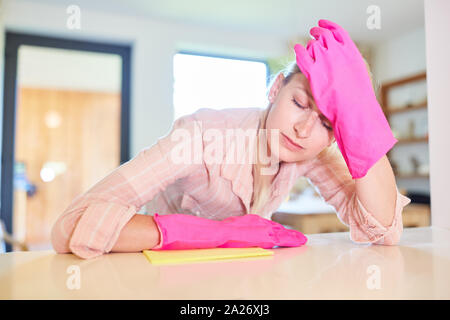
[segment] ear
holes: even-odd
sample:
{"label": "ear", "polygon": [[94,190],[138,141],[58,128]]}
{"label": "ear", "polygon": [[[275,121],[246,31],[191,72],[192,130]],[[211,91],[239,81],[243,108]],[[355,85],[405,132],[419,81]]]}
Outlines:
{"label": "ear", "polygon": [[276,97],[281,89],[283,85],[283,82],[285,78],[283,73],[280,73],[277,77],[271,88],[269,92],[269,97],[268,97],[270,102],[273,103]]}

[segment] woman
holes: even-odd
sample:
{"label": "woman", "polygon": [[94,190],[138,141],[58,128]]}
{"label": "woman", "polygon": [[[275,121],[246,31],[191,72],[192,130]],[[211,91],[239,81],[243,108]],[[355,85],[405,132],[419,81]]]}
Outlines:
{"label": "woman", "polygon": [[[350,227],[350,237],[354,242],[392,245],[398,242],[403,229],[402,210],[411,200],[398,192],[392,170],[385,154],[392,145],[392,138],[389,145],[366,161],[355,161],[346,141],[353,139],[345,134],[352,130],[339,121],[345,116],[337,115],[321,94],[319,80],[323,81],[323,70],[316,69],[325,53],[317,51],[326,39],[331,49],[330,34],[318,34],[316,29],[315,37],[305,49],[296,47],[297,61],[275,77],[270,86],[268,107],[263,110],[255,108],[214,110],[205,108],[176,120],[170,133],[126,163],[116,169],[86,192],[76,198],[57,220],[52,230],[52,244],[58,253],[72,252],[82,258],[90,258],[110,252],[137,252],[147,249],[173,249],[219,247],[261,246],[267,248],[274,246],[299,246],[307,241],[301,232],[286,229],[270,220],[271,215],[284,200],[298,177],[305,176],[318,190],[326,202],[334,207],[341,222]],[[223,136],[238,128],[250,133],[244,143],[235,134],[225,148],[219,162],[205,160],[211,149],[209,133],[216,132]],[[197,161],[175,161],[172,151],[181,147],[176,140],[181,132],[193,138],[189,147]],[[224,161],[237,150],[244,151],[247,161]],[[145,204],[148,214],[136,214]],[[267,151],[265,161],[260,157],[262,149]],[[313,57],[309,66],[306,53]],[[364,77],[371,81],[366,69]],[[351,150],[356,150],[362,146],[354,146]],[[322,72],[314,78],[314,72]],[[327,81],[328,88],[334,83]]]}

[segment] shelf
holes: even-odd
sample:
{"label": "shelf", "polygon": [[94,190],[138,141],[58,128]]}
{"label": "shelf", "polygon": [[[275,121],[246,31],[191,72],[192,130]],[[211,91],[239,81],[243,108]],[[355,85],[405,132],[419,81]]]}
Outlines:
{"label": "shelf", "polygon": [[399,144],[403,144],[420,143],[428,143],[428,136],[424,136],[426,137],[412,138],[400,138],[396,140],[398,140],[397,145]]}
{"label": "shelf", "polygon": [[424,101],[418,104],[406,106],[407,107],[399,107],[395,108],[389,107],[386,108],[387,112],[391,115],[401,113],[407,112],[415,110],[426,109],[427,107],[427,100]]}
{"label": "shelf", "polygon": [[[411,111],[424,110],[426,111],[428,107],[428,100],[426,96],[420,97],[421,101],[410,102],[408,105],[390,105],[389,99],[389,94],[392,89],[412,85],[410,84],[422,81],[426,81],[426,72],[422,70],[422,72],[389,82],[384,82],[381,87],[380,96],[382,108],[388,122],[391,123],[391,117],[398,114],[403,114]],[[405,145],[421,143],[428,143],[429,141],[428,130],[424,129],[425,136],[421,137],[395,137],[398,141],[394,147],[399,145]],[[397,172],[395,176],[398,179],[429,179],[429,174],[417,174],[419,173],[404,174]],[[394,148],[392,148],[387,153],[388,160],[391,160],[391,155]],[[414,131],[414,127],[411,127],[411,121],[408,132]],[[413,124],[417,124],[412,118]],[[413,159],[409,160],[413,162]],[[417,166],[417,163],[413,164]]]}
{"label": "shelf", "polygon": [[429,174],[400,174],[396,175],[397,180],[398,179],[429,179]]}

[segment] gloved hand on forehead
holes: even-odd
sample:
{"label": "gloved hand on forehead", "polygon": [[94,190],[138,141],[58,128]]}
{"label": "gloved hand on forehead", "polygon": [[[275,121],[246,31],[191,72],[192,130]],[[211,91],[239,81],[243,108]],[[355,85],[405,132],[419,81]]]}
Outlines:
{"label": "gloved hand on forehead", "polygon": [[358,49],[346,31],[336,23],[322,19],[318,21],[319,27],[314,27],[309,31],[315,39],[310,40],[305,48],[299,44],[295,45],[296,60],[300,69],[308,80],[317,106],[332,124],[336,141],[349,169],[350,173],[354,179],[364,177],[372,166],[395,145],[398,140],[394,137],[388,122],[376,97],[365,62]]}

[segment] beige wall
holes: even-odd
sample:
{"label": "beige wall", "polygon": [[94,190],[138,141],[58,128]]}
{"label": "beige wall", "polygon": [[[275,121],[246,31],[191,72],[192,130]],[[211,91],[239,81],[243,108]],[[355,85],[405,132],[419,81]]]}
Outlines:
{"label": "beige wall", "polygon": [[450,25],[450,1],[446,0],[425,0],[425,13],[427,76],[428,97],[429,111],[429,127],[430,165],[431,199],[432,221],[432,226],[450,228],[450,203],[448,200],[448,195],[450,175],[449,157],[450,159],[449,140],[450,136],[448,123],[450,119],[450,106],[449,99],[450,47],[449,39]]}

